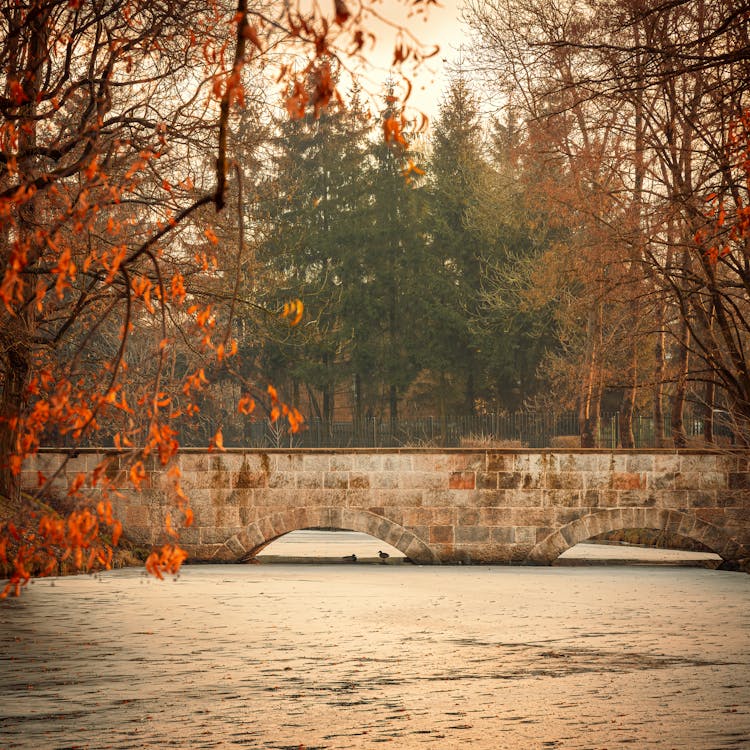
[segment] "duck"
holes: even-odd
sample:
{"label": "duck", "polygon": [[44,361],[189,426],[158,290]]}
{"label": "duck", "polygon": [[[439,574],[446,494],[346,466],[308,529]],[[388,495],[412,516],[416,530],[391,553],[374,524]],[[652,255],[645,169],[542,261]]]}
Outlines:
{"label": "duck", "polygon": [[341,557],[343,561],[355,563],[357,562],[357,558],[356,554],[352,554],[350,555]]}
{"label": "duck", "polygon": [[378,556],[379,556],[383,564],[385,564],[386,560],[391,556],[389,554],[380,550],[378,552]]}

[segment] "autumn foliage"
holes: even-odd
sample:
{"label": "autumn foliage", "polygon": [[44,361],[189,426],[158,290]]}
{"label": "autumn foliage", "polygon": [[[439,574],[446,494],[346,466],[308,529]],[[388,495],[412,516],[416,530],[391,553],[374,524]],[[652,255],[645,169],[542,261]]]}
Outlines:
{"label": "autumn foliage", "polygon": [[[341,0],[326,7],[276,3],[254,8],[241,0],[233,7],[217,2],[154,3],[149,0],[81,3],[64,0],[11,1],[3,11],[0,28],[0,495],[6,507],[0,515],[0,563],[11,579],[2,596],[18,592],[31,576],[55,573],[62,562],[82,571],[109,567],[122,530],[111,503],[121,488],[140,489],[150,461],[163,469],[175,507],[164,528],[164,545],[149,556],[145,567],[157,577],[177,571],[186,555],[178,545],[179,529],[193,523],[188,497],[181,486],[178,462],[179,424],[200,414],[202,393],[216,371],[225,371],[240,381],[243,393],[235,409],[249,419],[260,404],[272,421],[283,421],[291,433],[303,429],[303,416],[271,387],[257,386],[235,363],[242,359],[234,329],[236,295],[217,295],[231,261],[215,226],[216,214],[231,204],[241,211],[239,170],[233,170],[233,127],[253,107],[247,82],[258,75],[274,82],[291,118],[316,113],[340,98],[332,66],[373,42],[363,26],[371,16],[363,5],[354,12]],[[75,449],[79,444],[111,445],[116,451],[73,481],[61,498],[55,480],[64,473],[64,463],[51,477],[39,474],[35,489],[20,484],[26,460],[46,444]],[[291,299],[278,314],[294,327],[304,318],[303,302]],[[210,449],[223,450],[222,425],[217,424]],[[419,51],[402,43],[401,59],[419,58]],[[102,500],[94,509],[87,507],[87,494],[95,489]],[[112,456],[128,458],[125,472],[113,470]],[[398,122],[386,134],[400,142]]]}
{"label": "autumn foliage", "polygon": [[112,565],[113,547],[117,546],[122,530],[121,523],[113,518],[111,504],[107,502],[100,502],[94,511],[88,508],[73,511],[65,519],[46,514],[38,515],[32,512],[32,520],[38,520],[36,527],[30,524],[20,528],[10,521],[5,524],[0,542],[0,564],[11,566],[12,571],[8,582],[0,592],[0,598],[4,598],[10,593],[18,595],[22,586],[28,583],[32,575],[50,575],[58,572],[58,565],[69,560],[75,569],[89,571],[99,568],[108,568]]}
{"label": "autumn foliage", "polygon": [[726,170],[729,175],[735,173],[734,188],[721,191],[713,191],[705,197],[706,209],[704,213],[707,224],[696,232],[694,239],[698,247],[708,247],[704,252],[706,259],[712,267],[721,261],[744,264],[748,261],[747,242],[750,237],[750,148],[750,109],[746,109],[739,118],[731,123],[727,136],[726,157]]}

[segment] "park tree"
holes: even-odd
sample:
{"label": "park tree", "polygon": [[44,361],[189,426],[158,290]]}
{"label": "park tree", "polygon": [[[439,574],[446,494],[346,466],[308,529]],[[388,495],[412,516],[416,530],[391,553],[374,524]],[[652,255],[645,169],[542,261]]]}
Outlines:
{"label": "park tree", "polygon": [[[239,206],[241,172],[234,168],[231,136],[241,113],[256,106],[245,84],[250,74],[288,82],[285,108],[292,119],[321,113],[338,94],[331,76],[320,75],[311,91],[304,85],[308,73],[319,60],[362,53],[369,9],[350,10],[342,0],[321,8],[271,2],[261,5],[129,0],[7,2],[0,12],[0,494],[4,502],[0,542],[0,561],[11,575],[8,590],[18,591],[33,572],[50,573],[64,557],[82,569],[108,565],[121,529],[106,498],[118,485],[138,488],[146,476],[145,461],[154,460],[169,474],[176,510],[165,531],[165,545],[151,554],[146,566],[157,575],[177,568],[185,555],[175,543],[176,529],[192,520],[175,461],[179,419],[196,411],[212,367],[229,367],[237,349],[234,299],[218,299],[211,291],[230,268],[214,227],[216,213]],[[63,438],[73,449],[106,427],[123,470],[111,472],[111,457],[75,479],[65,494],[68,516],[48,512],[38,503],[51,501],[55,476],[38,476],[38,488],[22,494],[20,479],[25,460],[45,441]],[[246,382],[238,406],[246,414],[263,394],[272,418],[287,417],[290,429],[298,428],[301,416],[279,400],[276,389]],[[95,485],[103,490],[104,500],[96,509],[85,508],[85,491]],[[399,43],[398,62],[420,57],[418,48]],[[288,321],[297,322],[302,305],[290,300],[282,311]],[[169,367],[176,346],[191,351],[181,367]],[[217,451],[224,442],[219,428],[210,442]],[[399,134],[401,125],[394,120],[388,131]]]}
{"label": "park tree", "polygon": [[478,101],[465,74],[459,70],[452,78],[442,99],[432,133],[428,192],[431,254],[435,268],[441,272],[435,280],[435,294],[439,302],[435,309],[436,327],[445,333],[432,341],[430,362],[433,370],[440,373],[438,388],[441,416],[445,415],[445,402],[448,390],[462,392],[462,402],[457,406],[460,413],[473,416],[481,387],[479,350],[469,322],[478,313],[481,282],[488,260],[483,239],[470,222],[469,217],[481,198],[477,186],[483,183],[487,169],[484,141]]}
{"label": "park tree", "polygon": [[[419,166],[420,158],[410,144],[417,136],[412,124],[404,124],[404,142],[377,140],[371,142],[365,176],[369,198],[368,216],[360,239],[362,251],[355,296],[359,303],[352,306],[353,361],[356,379],[363,383],[374,375],[375,387],[362,392],[362,405],[359,410],[374,416],[387,413],[393,433],[396,428],[400,402],[420,370],[420,353],[417,348],[418,335],[416,322],[426,319],[430,305],[424,294],[426,275],[424,204],[419,187],[424,170]],[[387,129],[389,121],[402,121],[403,117],[392,83],[388,82],[378,118],[378,129]]]}
{"label": "park tree", "polygon": [[[366,212],[370,210],[364,178],[371,125],[356,94],[353,102],[335,104],[317,116],[310,112],[303,118],[280,122],[273,154],[273,171],[263,188],[266,229],[266,237],[260,248],[260,261],[274,282],[267,287],[269,307],[279,306],[285,299],[298,298],[305,300],[306,318],[291,340],[274,336],[267,338],[262,356],[276,382],[288,382],[295,391],[304,388],[313,415],[321,421],[327,433],[333,421],[337,386],[350,375],[346,363],[350,335],[345,309],[350,303],[354,259],[364,239]],[[310,89],[314,90],[316,77],[330,65],[324,60],[321,68],[311,71]]]}
{"label": "park tree", "polygon": [[[582,444],[592,447],[596,439],[602,399],[621,346],[612,330],[627,310],[627,299],[609,293],[614,289],[625,291],[619,272],[621,242],[610,227],[612,217],[623,212],[614,197],[621,189],[620,166],[621,140],[614,114],[590,100],[570,74],[585,65],[584,55],[572,46],[549,56],[530,56],[530,49],[539,39],[555,39],[561,28],[576,27],[577,19],[558,12],[551,5],[539,3],[524,10],[528,26],[520,36],[511,31],[519,20],[508,20],[492,39],[492,53],[508,97],[517,103],[511,115],[524,123],[514,148],[530,226],[547,233],[547,241],[535,262],[518,265],[521,300],[518,308],[543,317],[549,310],[549,300],[554,300],[554,326],[559,342],[544,365],[558,376],[565,375],[557,390],[557,401],[577,407]],[[516,80],[524,83],[518,93],[514,88]],[[495,295],[503,294],[496,284]]]}
{"label": "park tree", "polygon": [[273,174],[267,185],[267,237],[262,248],[264,269],[275,278],[268,291],[279,298],[299,297],[305,300],[306,320],[290,340],[268,339],[262,355],[279,379],[289,380],[293,388],[304,388],[313,415],[321,421],[327,440],[332,425],[337,391],[351,392],[343,406],[352,408],[355,423],[363,430],[365,418],[388,413],[395,427],[399,401],[415,376],[418,357],[412,320],[424,306],[418,293],[425,269],[417,180],[421,171],[408,147],[409,125],[404,122],[397,139],[380,137],[389,121],[401,124],[401,112],[392,89],[386,93],[383,111],[376,119],[366,112],[358,90],[346,106],[330,107],[326,113],[283,124],[276,144]]}
{"label": "park tree", "polygon": [[531,404],[541,406],[539,395],[548,392],[549,379],[540,365],[556,348],[556,295],[539,292],[545,285],[535,276],[545,264],[544,255],[560,236],[552,218],[537,200],[534,187],[538,179],[534,161],[523,157],[525,148],[511,111],[506,120],[492,119],[489,132],[490,151],[487,165],[474,187],[477,197],[467,214],[468,225],[478,234],[485,259],[485,266],[480,283],[478,308],[469,322],[481,353],[487,401],[499,410],[516,410]]}
{"label": "park tree", "polygon": [[[741,434],[745,429],[745,328],[747,289],[738,261],[742,243],[726,245],[729,267],[722,267],[716,242],[718,222],[722,226],[745,205],[744,187],[737,159],[736,134],[747,105],[748,49],[742,4],[729,0],[711,4],[696,0],[668,4],[638,0],[624,4],[598,0],[564,10],[542,0],[522,5],[511,0],[469,5],[468,17],[477,33],[476,52],[499,83],[494,91],[522,107],[527,133],[542,130],[548,140],[537,153],[559,155],[577,186],[569,201],[561,201],[559,192],[550,192],[547,200],[567,208],[570,229],[583,228],[601,237],[607,250],[607,268],[618,282],[602,284],[601,261],[579,279],[579,296],[593,293],[609,311],[624,303],[622,321],[651,321],[641,327],[625,324],[613,340],[631,364],[612,360],[620,379],[619,384],[605,368],[581,367],[583,382],[589,372],[608,387],[618,385],[623,395],[621,412],[631,414],[640,382],[656,381],[650,393],[656,422],[661,423],[664,385],[671,391],[672,437],[677,446],[686,442],[681,417],[687,397],[702,403],[710,437],[710,416],[717,401],[729,409]],[[597,317],[587,349],[593,366],[597,340],[608,340]],[[556,144],[549,139],[555,121],[573,125]],[[714,217],[707,216],[706,200],[717,200]],[[631,441],[626,427],[620,437],[624,445]]]}

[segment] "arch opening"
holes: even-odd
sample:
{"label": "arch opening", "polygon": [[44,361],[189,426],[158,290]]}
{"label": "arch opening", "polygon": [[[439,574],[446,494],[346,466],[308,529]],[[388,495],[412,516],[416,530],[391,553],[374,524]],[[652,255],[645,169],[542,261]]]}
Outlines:
{"label": "arch opening", "polygon": [[[415,563],[430,564],[439,562],[432,550],[413,533],[391,519],[363,509],[320,506],[309,508],[301,508],[283,511],[261,518],[250,524],[242,532],[225,541],[224,550],[238,562],[250,561],[273,542],[290,533],[302,530],[327,530],[338,529],[362,533],[390,546]],[[386,551],[382,545],[378,549]]]}
{"label": "arch opening", "polygon": [[680,535],[667,532],[663,529],[621,529],[596,535],[578,543],[561,553],[554,562],[555,565],[593,565],[597,564],[616,565],[634,565],[634,564],[716,568],[722,564],[722,558],[699,541]]}
{"label": "arch opening", "polygon": [[262,564],[282,563],[397,564],[411,561],[405,554],[390,544],[366,533],[345,529],[311,528],[291,531],[271,541],[256,552],[253,559]]}
{"label": "arch opening", "polygon": [[586,542],[627,545],[658,549],[663,549],[710,554],[714,554],[711,549],[698,540],[674,532],[670,532],[662,528],[658,529],[644,528],[630,528],[610,531],[592,537]]}
{"label": "arch opening", "polygon": [[[708,567],[727,567],[748,557],[748,551],[721,528],[687,512],[650,508],[619,508],[595,512],[572,521],[550,534],[533,548],[527,559],[530,563],[551,564],[581,557],[574,548],[593,540],[601,541],[602,536],[618,542],[618,537],[629,538],[674,540],[687,539],[697,549],[675,555],[706,561]],[[652,552],[650,556],[660,563],[664,558],[675,557],[674,553],[664,551],[659,554]],[[636,558],[638,547],[630,545],[631,551],[624,556],[626,560]],[[594,545],[590,545],[587,551],[597,556]],[[629,545],[618,545],[620,554]],[[598,557],[603,558],[607,556],[603,554],[599,544]]]}

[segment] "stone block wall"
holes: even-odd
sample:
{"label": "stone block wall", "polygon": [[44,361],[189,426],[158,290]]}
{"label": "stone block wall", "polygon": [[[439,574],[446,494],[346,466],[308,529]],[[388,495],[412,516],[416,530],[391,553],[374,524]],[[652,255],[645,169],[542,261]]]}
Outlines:
{"label": "stone block wall", "polygon": [[[286,450],[209,452],[186,449],[177,459],[196,522],[182,534],[181,542],[194,560],[234,561],[248,559],[276,537],[300,528],[343,528],[366,532],[395,546],[420,563],[463,562],[469,563],[552,562],[563,550],[594,535],[622,528],[664,528],[699,540],[727,559],[745,559],[750,547],[750,460],[743,452],[530,450]],[[129,538],[144,545],[162,541],[165,517],[171,506],[164,469],[152,462],[140,492],[126,490],[113,504]],[[105,453],[84,451],[69,462],[56,482],[57,491],[66,492],[67,481],[79,472],[93,470]],[[60,454],[42,452],[23,477],[30,486],[36,482],[37,470],[49,475],[60,460]],[[112,454],[108,474],[124,476],[129,464]]]}

